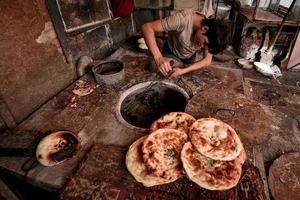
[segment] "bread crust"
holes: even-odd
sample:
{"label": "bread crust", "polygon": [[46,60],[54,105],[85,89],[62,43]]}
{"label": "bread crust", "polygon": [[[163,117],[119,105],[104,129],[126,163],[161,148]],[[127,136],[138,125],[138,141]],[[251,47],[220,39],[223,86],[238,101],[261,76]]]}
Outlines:
{"label": "bread crust", "polygon": [[136,181],[140,182],[146,187],[153,187],[151,186],[166,184],[174,181],[178,179],[180,176],[176,177],[175,176],[170,179],[168,179],[155,175],[152,171],[148,169],[143,160],[142,146],[147,136],[144,136],[135,141],[130,147],[126,155],[126,164],[127,168],[132,175],[135,179]]}
{"label": "bread crust", "polygon": [[240,153],[243,148],[243,146],[237,134],[233,128],[220,120],[213,118],[202,118],[195,121],[192,125],[189,132],[189,136],[193,145],[195,146],[195,149],[203,155],[214,160],[221,160],[225,161],[234,160]]}
{"label": "bread crust", "polygon": [[187,136],[184,132],[173,129],[158,129],[150,134],[145,140],[142,148],[143,154],[143,159],[148,168],[152,170],[157,175],[169,179],[173,179],[173,177],[181,176],[183,172],[182,165],[180,158],[180,153],[184,144],[187,140]]}
{"label": "bread crust", "polygon": [[190,180],[191,180],[200,186],[206,189],[213,190],[226,190],[231,188],[237,185],[241,176],[242,170],[242,166],[245,160],[245,152],[246,151],[242,150],[239,156],[235,160],[229,161],[225,161],[213,160],[202,155],[196,151],[191,142],[187,142],[184,146],[181,155],[181,159],[183,163],[183,166]]}
{"label": "bread crust", "polygon": [[154,121],[150,127],[150,133],[158,129],[165,128],[169,128],[174,129],[185,132],[187,134],[188,134],[190,127],[196,120],[194,117],[186,113],[182,112],[171,112]]}

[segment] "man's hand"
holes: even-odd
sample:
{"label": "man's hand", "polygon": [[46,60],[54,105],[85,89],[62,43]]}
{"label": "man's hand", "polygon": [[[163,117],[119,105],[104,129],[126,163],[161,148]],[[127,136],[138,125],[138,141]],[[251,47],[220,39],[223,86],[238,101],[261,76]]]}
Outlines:
{"label": "man's hand", "polygon": [[155,62],[158,67],[160,72],[165,76],[167,76],[172,70],[171,63],[170,65],[170,60],[167,59],[163,57],[159,57],[158,59],[155,59]]}
{"label": "man's hand", "polygon": [[184,72],[181,68],[173,68],[173,72],[168,76],[168,79],[172,79],[173,78],[181,75],[185,73]]}

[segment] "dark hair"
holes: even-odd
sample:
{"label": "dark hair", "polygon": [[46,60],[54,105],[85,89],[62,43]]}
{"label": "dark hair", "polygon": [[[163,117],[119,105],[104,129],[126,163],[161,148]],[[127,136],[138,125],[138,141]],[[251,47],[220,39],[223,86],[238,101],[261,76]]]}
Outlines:
{"label": "dark hair", "polygon": [[230,34],[229,23],[224,20],[212,19],[204,19],[201,24],[208,27],[208,31],[204,34],[208,37],[209,42],[208,47],[209,52],[213,54],[217,54],[225,50],[226,46],[227,46]]}

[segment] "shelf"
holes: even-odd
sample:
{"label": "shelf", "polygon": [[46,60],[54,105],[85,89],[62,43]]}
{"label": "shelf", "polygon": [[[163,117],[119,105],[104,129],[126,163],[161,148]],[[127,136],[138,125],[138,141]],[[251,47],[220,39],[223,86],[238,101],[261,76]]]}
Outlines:
{"label": "shelf", "polygon": [[[255,16],[255,19],[253,19],[254,9],[254,7],[244,7],[240,9],[240,14],[244,16],[251,22],[259,24],[265,24],[267,23],[271,25],[280,25],[281,22],[283,18],[271,12],[258,8],[257,12]],[[283,24],[291,26],[298,26],[300,25],[299,21],[298,23],[295,21],[288,21],[288,20]]]}

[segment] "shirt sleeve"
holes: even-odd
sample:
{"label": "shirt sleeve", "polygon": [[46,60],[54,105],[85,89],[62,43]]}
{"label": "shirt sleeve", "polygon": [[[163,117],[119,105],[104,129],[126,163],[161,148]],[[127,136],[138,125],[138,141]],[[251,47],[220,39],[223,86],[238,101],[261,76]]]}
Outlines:
{"label": "shirt sleeve", "polygon": [[189,10],[184,10],[177,12],[172,15],[169,16],[163,19],[162,20],[162,26],[165,32],[172,31],[183,31],[185,27],[187,24],[188,16],[189,18],[191,14],[192,16],[192,12]]}

